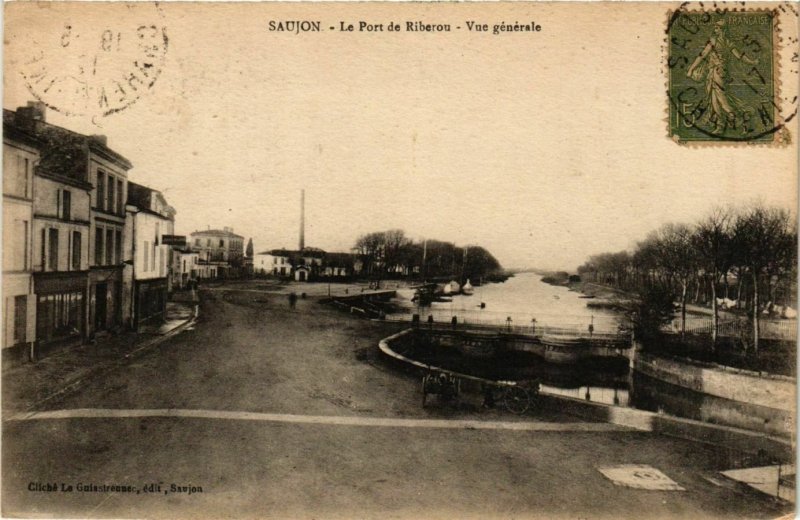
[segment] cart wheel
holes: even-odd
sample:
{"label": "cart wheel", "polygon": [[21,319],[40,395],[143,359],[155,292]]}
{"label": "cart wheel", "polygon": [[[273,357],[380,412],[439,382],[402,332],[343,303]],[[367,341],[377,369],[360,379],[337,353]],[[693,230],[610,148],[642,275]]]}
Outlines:
{"label": "cart wheel", "polygon": [[530,403],[530,397],[527,391],[523,388],[516,386],[512,386],[507,389],[504,394],[504,404],[507,410],[515,414],[520,415],[524,413],[528,410]]}

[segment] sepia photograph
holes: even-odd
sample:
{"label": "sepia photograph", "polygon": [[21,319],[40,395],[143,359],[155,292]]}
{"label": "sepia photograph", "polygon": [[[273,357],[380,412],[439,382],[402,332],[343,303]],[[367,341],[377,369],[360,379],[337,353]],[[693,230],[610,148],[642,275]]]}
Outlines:
{"label": "sepia photograph", "polygon": [[1,518],[548,519],[793,519],[796,503],[798,244],[798,99],[800,10],[796,2],[596,2],[292,2],[8,1],[3,4],[2,327],[0,510]]}

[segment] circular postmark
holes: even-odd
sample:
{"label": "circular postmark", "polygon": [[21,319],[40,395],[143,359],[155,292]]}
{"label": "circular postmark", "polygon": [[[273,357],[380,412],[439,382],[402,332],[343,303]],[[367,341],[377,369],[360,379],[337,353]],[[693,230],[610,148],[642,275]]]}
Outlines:
{"label": "circular postmark", "polygon": [[17,42],[21,44],[18,70],[31,94],[51,109],[70,116],[104,117],[125,110],[152,89],[162,71],[168,47],[168,39],[161,11],[156,4],[142,2],[134,4],[82,4],[79,9],[43,9],[46,19]]}
{"label": "circular postmark", "polygon": [[[669,135],[679,142],[727,142],[764,143],[789,142],[787,125],[797,114],[797,94],[782,94],[781,60],[787,58],[781,54],[783,37],[797,42],[796,35],[780,35],[780,21],[782,17],[797,17],[796,7],[788,5],[748,8],[744,2],[736,4],[708,4],[687,2],[669,13],[666,34],[668,87]],[[797,53],[788,59],[796,67]]]}

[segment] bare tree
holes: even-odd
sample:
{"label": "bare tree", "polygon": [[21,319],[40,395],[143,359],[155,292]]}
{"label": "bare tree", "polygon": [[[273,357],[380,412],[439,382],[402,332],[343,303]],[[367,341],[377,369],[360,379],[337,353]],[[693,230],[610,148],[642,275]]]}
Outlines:
{"label": "bare tree", "polygon": [[685,335],[687,294],[690,281],[696,275],[698,262],[697,255],[692,243],[693,232],[689,226],[682,224],[667,224],[660,229],[657,234],[657,248],[659,252],[658,260],[661,270],[669,272],[671,280],[675,280],[679,284],[681,299],[681,336]]}
{"label": "bare tree", "polygon": [[696,228],[692,238],[692,243],[697,253],[697,258],[699,266],[710,278],[712,306],[712,348],[716,347],[719,325],[719,313],[717,301],[717,292],[716,287],[721,275],[727,272],[732,262],[732,247],[733,211],[728,208],[715,208]]}
{"label": "bare tree", "polygon": [[757,204],[738,217],[735,224],[735,241],[737,252],[752,278],[753,288],[753,351],[758,352],[760,336],[760,315],[761,311],[759,285],[761,281],[765,281],[769,292],[773,276],[780,275],[783,270],[794,261],[795,255],[794,247],[795,239],[791,229],[791,220],[788,212],[778,208],[769,208]]}

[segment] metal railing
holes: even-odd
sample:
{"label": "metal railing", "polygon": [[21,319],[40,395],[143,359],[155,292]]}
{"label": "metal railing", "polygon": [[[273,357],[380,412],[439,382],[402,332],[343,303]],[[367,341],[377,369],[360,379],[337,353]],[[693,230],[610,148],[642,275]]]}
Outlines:
{"label": "metal railing", "polygon": [[[625,323],[620,318],[609,316],[577,315],[549,315],[533,317],[529,314],[480,311],[438,310],[424,309],[419,315],[420,326],[429,326],[437,329],[450,328],[480,330],[530,335],[554,335],[600,339],[617,339],[621,336],[630,335],[627,328],[620,329],[620,325]],[[414,312],[403,312],[386,315],[386,320],[398,322],[411,322]]]}
{"label": "metal railing", "polygon": [[[797,340],[797,321],[788,319],[782,320],[764,319],[759,321],[760,337],[764,339]],[[718,325],[718,336],[723,337],[744,337],[752,335],[752,322],[746,319],[720,319]],[[705,317],[687,316],[685,332],[689,334],[712,334],[713,322],[712,317]],[[679,317],[663,328],[664,332],[681,333],[681,321]]]}

